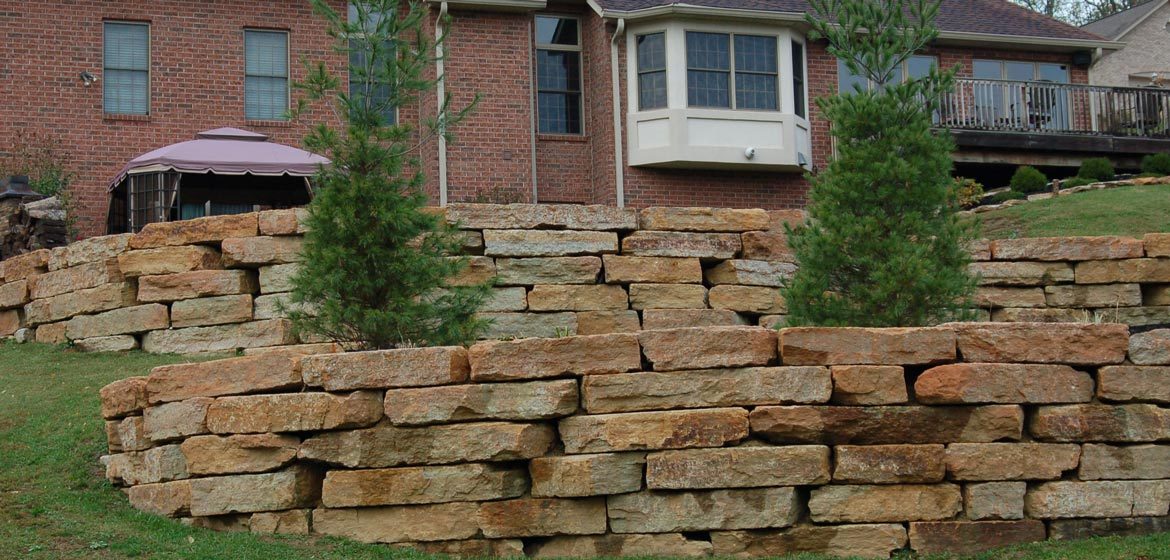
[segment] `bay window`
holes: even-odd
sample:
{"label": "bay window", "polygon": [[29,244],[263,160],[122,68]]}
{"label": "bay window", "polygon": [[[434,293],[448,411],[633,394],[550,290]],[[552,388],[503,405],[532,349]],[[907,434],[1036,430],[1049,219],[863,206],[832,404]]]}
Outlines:
{"label": "bay window", "polygon": [[806,52],[804,38],[797,29],[773,24],[729,23],[683,18],[633,25],[627,33],[628,135],[630,165],[694,168],[722,168],[742,166],[764,169],[807,170],[811,148],[807,117]]}

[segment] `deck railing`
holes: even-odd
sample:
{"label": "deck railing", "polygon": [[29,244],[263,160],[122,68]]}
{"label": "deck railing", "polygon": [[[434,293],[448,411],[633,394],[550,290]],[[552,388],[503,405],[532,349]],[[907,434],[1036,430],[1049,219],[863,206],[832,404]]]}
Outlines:
{"label": "deck railing", "polygon": [[1050,134],[1085,134],[1133,137],[1170,138],[1170,89],[1144,88],[1122,88],[1046,82],[1030,82],[959,78],[954,92],[944,96],[935,117],[941,127],[957,129]]}

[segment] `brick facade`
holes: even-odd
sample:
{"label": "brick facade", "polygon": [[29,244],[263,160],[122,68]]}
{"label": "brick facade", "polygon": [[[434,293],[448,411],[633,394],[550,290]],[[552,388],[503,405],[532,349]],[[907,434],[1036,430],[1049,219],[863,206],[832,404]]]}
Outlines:
{"label": "brick facade", "polygon": [[[46,133],[56,139],[75,178],[79,224],[84,235],[102,234],[107,204],[105,183],[132,157],[170,143],[191,139],[197,131],[233,125],[269,134],[274,141],[298,146],[308,127],[328,117],[324,110],[309,113],[297,123],[247,121],[243,109],[243,29],[254,28],[289,30],[291,82],[304,77],[300,59],[326,60],[331,70],[344,76],[345,58],[331,51],[321,19],[312,14],[306,3],[277,0],[250,2],[227,0],[210,5],[188,0],[166,0],[147,4],[113,0],[79,11],[60,2],[40,0],[24,4],[7,18],[9,40],[2,49],[0,79],[11,85],[0,118],[7,130]],[[610,46],[616,23],[604,20],[583,4],[553,3],[547,12],[581,16],[584,116],[581,136],[534,135],[534,52],[531,13],[469,11],[452,8],[446,62],[447,90],[458,108],[480,95],[479,108],[453,131],[457,139],[447,149],[448,201],[532,202],[549,202],[616,204]],[[623,166],[625,203],[633,208],[661,205],[787,208],[803,206],[808,183],[796,172],[661,169]],[[102,114],[102,81],[85,88],[78,73],[102,74],[102,22],[110,19],[151,23],[150,116],[116,117]],[[1066,62],[1070,55],[944,47],[934,49],[944,67],[960,64],[962,74],[969,75],[974,57]],[[812,100],[836,91],[836,63],[820,44],[811,44],[807,53],[809,95]],[[832,153],[828,127],[810,101],[814,168],[822,168]],[[426,192],[437,202],[439,197],[438,143],[430,138],[417,151],[427,176]],[[436,108],[436,95],[428,94],[398,112],[401,122],[415,122]],[[625,38],[618,38],[621,102],[626,103]],[[1072,82],[1087,83],[1087,71],[1073,67]],[[437,8],[433,8],[425,31],[432,34]],[[17,31],[55,29],[52,34]],[[0,141],[0,152],[11,148],[6,141]]]}

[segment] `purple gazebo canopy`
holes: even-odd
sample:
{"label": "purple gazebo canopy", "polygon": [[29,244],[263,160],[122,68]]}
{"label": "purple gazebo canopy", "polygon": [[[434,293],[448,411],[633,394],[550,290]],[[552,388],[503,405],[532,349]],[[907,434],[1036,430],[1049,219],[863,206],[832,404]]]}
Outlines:
{"label": "purple gazebo canopy", "polygon": [[211,173],[237,175],[246,174],[273,176],[313,176],[320,166],[330,164],[328,159],[301,149],[268,141],[267,135],[229,127],[199,132],[194,140],[181,142],[163,147],[141,155],[131,160],[116,176],[110,184],[111,191],[128,175],[132,174],[174,171],[188,173]]}

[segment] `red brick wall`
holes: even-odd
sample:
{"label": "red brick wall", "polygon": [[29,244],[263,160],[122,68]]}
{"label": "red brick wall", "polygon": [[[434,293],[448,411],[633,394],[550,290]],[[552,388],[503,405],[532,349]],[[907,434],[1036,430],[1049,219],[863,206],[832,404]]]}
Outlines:
{"label": "red brick wall", "polygon": [[[531,16],[520,14],[452,11],[447,47],[448,55],[446,62],[447,89],[453,96],[454,106],[464,106],[478,93],[481,97],[479,105],[469,118],[452,130],[457,140],[448,147],[448,201],[472,201],[479,197],[504,197],[512,201],[530,201],[532,188],[532,109]],[[427,179],[430,184],[437,185],[435,174],[431,173]],[[426,149],[435,150],[432,143]]]}
{"label": "red brick wall", "polygon": [[[79,225],[83,234],[92,235],[105,231],[106,184],[132,157],[167,144],[193,138],[197,131],[223,126],[244,127],[271,135],[274,141],[298,146],[309,124],[325,116],[312,113],[303,124],[245,122],[243,103],[243,29],[249,27],[289,30],[291,81],[303,78],[304,70],[297,62],[301,56],[328,61],[333,71],[344,70],[344,59],[331,52],[320,19],[312,15],[307,3],[272,0],[221,0],[213,3],[193,0],[161,0],[149,2],[107,1],[78,4],[37,0],[9,4],[4,17],[5,40],[0,48],[0,83],[5,84],[5,102],[0,108],[0,127],[7,136],[20,129],[45,132],[57,137],[60,150],[70,156],[68,166],[74,175]],[[78,76],[83,70],[101,78],[103,23],[103,19],[144,21],[151,23],[150,117],[104,118],[102,108],[102,81],[85,88]],[[0,140],[0,151],[11,148],[8,138]],[[342,10],[345,2],[332,0]]]}
{"label": "red brick wall", "polygon": [[[272,135],[272,140],[298,146],[309,125],[327,117],[324,111],[311,112],[301,123],[247,122],[243,116],[243,30],[246,26],[290,30],[291,80],[304,78],[299,59],[326,60],[334,72],[345,76],[345,59],[332,52],[321,22],[304,3],[275,0],[202,2],[191,0],[165,0],[151,3],[109,0],[78,10],[62,2],[38,0],[19,5],[5,21],[8,35],[1,49],[0,79],[10,86],[0,116],[5,132],[25,129],[48,132],[60,138],[59,148],[70,155],[82,232],[88,236],[104,231],[107,181],[132,157],[164,145],[192,138],[197,131],[222,126],[245,127]],[[453,129],[456,139],[448,148],[448,201],[531,201],[533,177],[533,14],[456,11],[452,13],[446,65],[447,86],[458,108],[480,94],[480,105],[468,119]],[[538,201],[614,204],[617,199],[614,171],[610,41],[615,26],[580,5],[552,4],[548,11],[582,15],[584,134],[578,137],[539,136],[535,141]],[[807,185],[799,173],[636,168],[624,166],[625,202],[631,207],[705,205],[776,208],[802,206]],[[149,21],[152,39],[151,116],[131,119],[102,117],[102,82],[86,89],[77,76],[82,70],[101,75],[102,19]],[[1067,62],[1067,55],[947,47],[936,50],[943,65],[960,64],[967,75],[974,57]],[[810,99],[836,91],[836,62],[816,43],[807,49]],[[832,154],[828,128],[810,101],[814,165],[821,169]],[[427,175],[426,191],[438,201],[437,141],[429,139],[416,152]],[[429,93],[399,112],[402,122],[418,122],[420,114],[434,114],[435,96]],[[1087,70],[1073,67],[1072,82],[1087,83]],[[625,67],[625,37],[618,40],[621,69]],[[621,70],[619,102],[625,104],[625,70]],[[426,32],[433,33],[434,8]],[[618,107],[624,127],[626,107]],[[0,150],[10,147],[0,140]]]}

